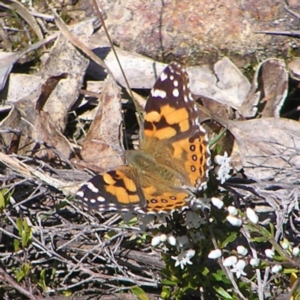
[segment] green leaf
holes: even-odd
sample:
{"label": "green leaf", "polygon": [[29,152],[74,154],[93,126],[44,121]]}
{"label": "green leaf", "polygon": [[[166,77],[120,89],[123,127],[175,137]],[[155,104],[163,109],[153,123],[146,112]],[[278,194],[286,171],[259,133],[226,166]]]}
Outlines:
{"label": "green leaf", "polygon": [[212,277],[217,281],[221,281],[222,280],[222,276],[218,275],[220,274],[214,273],[213,272]]}
{"label": "green leaf", "polygon": [[207,276],[210,272],[208,268],[206,267],[205,267],[202,272],[201,272],[203,276]]}
{"label": "green leaf", "polygon": [[16,276],[16,280],[19,282],[30,273],[31,267],[29,263],[26,263],[22,265],[20,269],[15,271]]}
{"label": "green leaf", "polygon": [[22,222],[23,230],[21,234],[22,241],[22,245],[23,247],[27,247],[32,237],[32,230],[30,226],[28,224],[26,220],[25,220]]}
{"label": "green leaf", "polygon": [[162,289],[161,295],[162,299],[169,299],[171,296],[171,289],[169,287],[165,287],[165,285]]}
{"label": "green leaf", "polygon": [[163,285],[170,286],[174,286],[177,284],[175,282],[170,280],[164,279],[161,281]]}
{"label": "green leaf", "polygon": [[[226,128],[224,129],[214,138],[209,141],[209,145],[210,147],[219,141],[226,132],[227,130]],[[217,145],[219,149],[216,150],[219,150],[220,152],[217,151],[218,155],[221,151],[220,151],[220,147],[221,146]]]}
{"label": "green leaf", "polygon": [[271,258],[275,261],[278,262],[282,262],[286,261],[286,257],[282,256],[275,255]]}
{"label": "green leaf", "polygon": [[16,222],[16,224],[19,234],[20,238],[22,235],[23,228],[22,224],[22,221],[19,217]]}
{"label": "green leaf", "polygon": [[72,296],[72,292],[68,290],[66,290],[62,292],[63,295],[67,297],[71,297]]}
{"label": "green leaf", "polygon": [[226,284],[231,284],[231,282],[229,278],[225,276],[222,277],[222,282]]}
{"label": "green leaf", "polygon": [[274,226],[271,222],[269,225],[270,225],[270,232],[272,236],[272,239],[275,235],[274,230]]}
{"label": "green leaf", "polygon": [[16,275],[16,278],[17,282],[20,282],[25,276],[24,272],[21,270],[19,270]]}
{"label": "green leaf", "polygon": [[131,288],[131,292],[140,300],[149,300],[148,296],[147,295],[144,291],[144,290],[137,286],[135,286]]}
{"label": "green leaf", "polygon": [[297,269],[285,269],[287,268],[283,269],[283,273],[286,274],[290,274],[297,273],[300,271]]}
{"label": "green leaf", "polygon": [[230,243],[236,240],[237,238],[237,234],[236,232],[232,232],[221,244],[220,248],[222,249],[224,248]]}
{"label": "green leaf", "polygon": [[225,299],[235,300],[234,299],[228,292],[227,292],[221,287],[214,287],[214,290]]}
{"label": "green leaf", "polygon": [[251,240],[249,241],[254,242],[260,243],[267,242],[270,240],[268,238],[264,237],[258,237],[254,238],[249,239]]}
{"label": "green leaf", "polygon": [[20,250],[20,241],[16,239],[14,239],[14,251],[16,252]]}
{"label": "green leaf", "polygon": [[0,211],[1,211],[6,207],[9,202],[10,198],[13,193],[13,192],[12,190],[9,194],[8,191],[8,189],[5,188],[0,191]]}
{"label": "green leaf", "polygon": [[3,210],[6,206],[5,199],[2,191],[0,191],[0,210]]}
{"label": "green leaf", "polygon": [[46,269],[43,269],[40,273],[40,279],[38,283],[39,286],[45,291],[47,290],[46,279]]}

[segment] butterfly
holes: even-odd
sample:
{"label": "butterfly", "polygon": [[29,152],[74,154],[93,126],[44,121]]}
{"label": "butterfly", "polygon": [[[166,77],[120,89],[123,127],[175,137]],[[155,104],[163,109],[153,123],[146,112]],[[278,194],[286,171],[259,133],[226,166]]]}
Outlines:
{"label": "butterfly", "polygon": [[125,151],[126,164],[108,172],[96,175],[83,185],[76,194],[75,199],[85,211],[131,211],[151,213],[170,212],[174,210],[180,210],[189,206],[189,202],[195,198],[194,194],[206,188],[206,184],[210,162],[210,154],[206,132],[200,123],[197,106],[190,92],[188,74],[179,63],[172,63],[165,68],[152,88],[144,109],[144,121],[140,130],[140,137],[139,150],[129,150]]}

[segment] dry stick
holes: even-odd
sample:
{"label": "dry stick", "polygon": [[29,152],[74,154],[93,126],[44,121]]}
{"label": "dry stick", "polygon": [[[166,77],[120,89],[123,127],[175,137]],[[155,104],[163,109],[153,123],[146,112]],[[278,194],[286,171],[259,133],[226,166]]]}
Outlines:
{"label": "dry stick", "polygon": [[[228,268],[223,265],[224,259],[222,256],[218,261],[220,266],[223,271],[227,276],[231,282],[232,286],[233,286],[235,291],[241,299],[246,300],[246,299],[241,292],[236,282],[233,277],[233,275]],[[210,225],[209,223],[208,225],[209,232],[212,238],[212,242],[215,248],[215,249],[219,249],[217,243],[212,229]],[[207,216],[206,215],[208,221],[208,214]]]}
{"label": "dry stick", "polygon": [[284,7],[285,11],[286,10],[295,17],[299,20],[300,20],[300,14],[297,13],[292,10],[286,5]]}
{"label": "dry stick", "polygon": [[[258,34],[262,34],[279,35],[295,37],[299,38],[300,36],[300,31],[295,31],[291,30],[293,31],[257,31],[254,33]],[[285,4],[284,9],[298,19],[300,19],[300,15],[295,12],[292,10],[286,5]]]}
{"label": "dry stick", "polygon": [[5,272],[5,270],[0,267],[0,275],[3,279],[4,281],[8,283],[22,294],[30,299],[35,300],[39,300],[44,299],[46,298],[36,297],[33,295],[20,285],[12,278]]}
{"label": "dry stick", "polygon": [[[251,250],[253,258],[258,259],[257,252],[255,248],[251,245],[251,240],[250,242],[251,237],[249,231],[245,228],[244,224],[241,231],[244,236],[246,239]],[[258,295],[260,300],[264,300],[264,285],[262,285],[261,272],[259,269],[256,269],[257,282],[258,288]]]}
{"label": "dry stick", "polygon": [[10,156],[2,153],[0,151],[0,161],[10,168],[23,176],[23,177],[33,179],[31,180],[35,180],[37,179],[41,180],[47,184],[59,190],[60,190],[66,195],[74,194],[77,189],[77,187],[71,185],[67,182],[53,178],[50,176],[42,172],[37,170],[34,168],[23,163],[16,158]]}

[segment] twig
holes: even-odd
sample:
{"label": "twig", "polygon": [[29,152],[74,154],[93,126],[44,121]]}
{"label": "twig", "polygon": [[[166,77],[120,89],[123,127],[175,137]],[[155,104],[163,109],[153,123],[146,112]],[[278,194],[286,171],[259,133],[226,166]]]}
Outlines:
{"label": "twig", "polygon": [[30,299],[35,300],[44,299],[46,298],[36,297],[33,295],[27,290],[20,285],[11,277],[7,274],[5,270],[0,267],[0,274],[4,281],[8,283],[9,285],[13,287],[17,290],[22,294],[29,298]]}
{"label": "twig", "polygon": [[255,34],[261,34],[278,35],[294,37],[298,37],[296,38],[300,37],[300,31],[256,31]]}

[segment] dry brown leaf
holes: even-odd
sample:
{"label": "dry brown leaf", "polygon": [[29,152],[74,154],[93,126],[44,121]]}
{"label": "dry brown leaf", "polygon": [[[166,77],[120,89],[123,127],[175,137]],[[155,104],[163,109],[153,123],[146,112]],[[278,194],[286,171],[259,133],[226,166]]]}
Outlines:
{"label": "dry brown leaf", "polygon": [[284,60],[274,58],[270,58],[265,61],[261,66],[261,85],[262,93],[265,97],[260,101],[265,103],[264,107],[261,113],[262,117],[279,117],[281,107],[287,95],[288,89],[288,73],[286,70],[286,66]]}
{"label": "dry brown leaf", "polygon": [[[229,100],[220,103],[229,104],[234,108],[240,107],[245,100],[251,86],[248,80],[234,64],[226,57],[225,57],[214,64],[214,69],[215,73],[218,79],[217,86],[219,88],[227,94],[227,98],[232,99],[230,103]],[[213,99],[218,100],[214,96]]]}
{"label": "dry brown leaf", "polygon": [[239,113],[245,118],[254,117],[259,111],[262,117],[266,118],[269,117],[279,117],[280,110],[288,92],[288,74],[284,60],[273,58],[269,58],[261,63],[258,67],[255,74],[251,90],[248,95],[247,100],[239,109]]}
{"label": "dry brown leaf", "polygon": [[56,87],[58,83],[61,79],[66,79],[68,74],[64,73],[57,76],[53,76],[47,79],[45,83],[42,85],[41,89],[41,93],[39,97],[36,102],[36,110],[41,111],[43,108],[49,97],[53,91]]}
{"label": "dry brown leaf", "polygon": [[[212,119],[217,121],[224,120],[219,124],[223,124],[227,122],[225,121],[232,118],[232,110],[230,106],[222,104],[210,98],[204,97],[203,96],[199,98],[202,101],[203,105],[209,112],[209,114],[207,114],[207,118],[209,115],[210,119]],[[202,123],[204,120],[202,117],[201,119]]]}
{"label": "dry brown leaf", "polygon": [[97,112],[86,137],[82,144],[81,156],[84,161],[79,164],[97,172],[101,172],[124,164],[123,156],[124,152],[121,146],[120,125],[122,123],[121,104],[120,88],[112,78],[108,77],[105,81],[97,110]]}
{"label": "dry brown leaf", "polygon": [[261,119],[255,119],[247,121],[228,121],[228,128],[234,136],[239,148],[242,163],[246,176],[257,181],[264,180],[286,181],[290,183],[298,182],[299,173],[295,172],[300,166],[300,123],[289,119],[269,118],[263,118]]}
{"label": "dry brown leaf", "polygon": [[16,61],[29,52],[37,49],[49,42],[50,42],[57,38],[58,33],[56,33],[39,42],[35,44],[29,46],[25,49],[21,51],[14,53],[8,53],[0,52],[0,91],[3,89],[6,83],[8,77],[13,66]]}
{"label": "dry brown leaf", "polygon": [[[19,143],[19,149],[18,154],[22,155],[24,154],[29,155],[31,151],[39,149],[43,143],[56,149],[45,149],[40,154],[36,153],[37,156],[42,157],[48,156],[51,159],[54,155],[53,150],[57,151],[67,158],[73,150],[61,134],[65,130],[68,114],[78,97],[85,73],[89,60],[84,57],[80,52],[61,35],[57,40],[50,53],[47,62],[41,67],[40,76],[35,75],[36,84],[34,90],[28,90],[26,96],[13,102],[12,111],[1,124],[7,128],[15,130],[20,130],[22,134]],[[85,23],[77,24],[75,30],[80,36],[89,35],[93,32],[93,28],[91,20]],[[60,74],[67,74],[67,78],[62,79],[58,82],[53,91],[49,91],[45,94],[44,84],[51,78],[62,75]],[[14,136],[11,134],[2,133],[2,137],[5,142],[5,148],[11,148]],[[38,103],[47,114],[41,116],[35,108]],[[8,88],[18,90],[22,88],[22,82],[18,83],[14,86]]]}
{"label": "dry brown leaf", "polygon": [[291,77],[293,79],[297,81],[299,81],[300,79],[300,57],[295,57],[288,65],[288,70]]}
{"label": "dry brown leaf", "polygon": [[41,110],[36,120],[34,126],[36,128],[38,140],[43,141],[47,146],[47,147],[36,144],[34,151],[35,151],[37,156],[42,159],[53,160],[59,153],[59,157],[64,157],[62,158],[68,159],[73,151],[71,145],[63,134],[58,130],[56,125],[52,123],[51,119],[48,113]]}
{"label": "dry brown leaf", "polygon": [[19,74],[11,73],[9,79],[7,93],[6,98],[6,102],[13,104],[26,97],[32,93],[36,90],[41,88],[42,82],[41,77],[37,75]]}
{"label": "dry brown leaf", "polygon": [[[236,108],[240,107],[245,100],[249,92],[251,86],[247,79],[228,58],[224,58],[215,64],[215,74],[207,65],[190,67],[186,68],[189,75],[191,90],[193,94],[207,97],[226,105]],[[116,50],[131,88],[142,89],[151,89],[157,78],[166,65],[155,61],[141,55],[118,49]],[[114,78],[124,87],[126,87],[124,78],[121,72],[117,61],[114,55],[108,47],[103,47],[99,45],[94,51],[100,58],[104,60],[109,69],[113,70]],[[103,79],[104,71],[94,67],[97,65],[92,63],[88,70],[89,74],[94,78]],[[96,48],[96,43],[92,45]]]}
{"label": "dry brown leaf", "polygon": [[[65,128],[68,114],[71,108],[78,97],[83,81],[85,72],[88,66],[89,61],[70,43],[66,39],[62,34],[55,43],[50,53],[49,58],[42,70],[41,75],[44,80],[45,81],[54,76],[59,76],[62,74],[67,74],[67,78],[60,80],[53,92],[52,92],[44,106],[44,111],[48,112],[52,122],[63,132]],[[84,31],[87,30],[85,34],[91,34],[93,28],[87,26],[81,29]]]}

